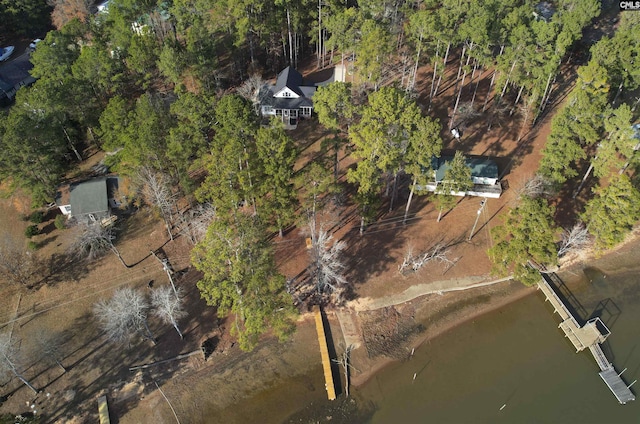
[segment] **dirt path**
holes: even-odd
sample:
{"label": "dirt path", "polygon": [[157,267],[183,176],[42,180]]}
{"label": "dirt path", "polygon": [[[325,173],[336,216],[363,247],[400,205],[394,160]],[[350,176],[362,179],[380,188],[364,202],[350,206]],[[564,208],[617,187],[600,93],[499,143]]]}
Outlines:
{"label": "dirt path", "polygon": [[442,294],[448,292],[467,290],[491,285],[511,280],[511,276],[488,281],[484,281],[486,277],[470,277],[431,282],[411,286],[402,292],[378,298],[360,298],[349,302],[347,306],[358,312],[375,310],[401,304],[425,295],[434,294]]}

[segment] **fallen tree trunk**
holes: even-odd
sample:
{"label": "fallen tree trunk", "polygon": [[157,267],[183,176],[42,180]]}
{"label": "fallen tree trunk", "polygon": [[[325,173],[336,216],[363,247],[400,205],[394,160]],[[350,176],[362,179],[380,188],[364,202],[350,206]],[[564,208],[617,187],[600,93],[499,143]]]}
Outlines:
{"label": "fallen tree trunk", "polygon": [[140,369],[144,369],[148,368],[172,361],[186,358],[203,352],[202,349],[199,349],[194,351],[176,356],[176,357],[152,363],[135,366],[129,368],[129,371],[134,371]]}

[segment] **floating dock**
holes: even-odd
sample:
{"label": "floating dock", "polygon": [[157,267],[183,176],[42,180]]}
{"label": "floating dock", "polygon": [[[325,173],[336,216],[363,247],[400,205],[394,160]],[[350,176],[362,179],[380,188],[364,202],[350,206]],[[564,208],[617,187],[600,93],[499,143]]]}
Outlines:
{"label": "floating dock", "polygon": [[552,287],[551,283],[556,276],[552,274],[541,274],[542,278],[537,287],[544,293],[546,300],[552,304],[555,312],[559,314],[562,320],[559,326],[574,346],[577,353],[588,347],[601,371],[599,375],[614,395],[620,404],[625,404],[636,399],[633,393],[620,376],[623,372],[617,373],[613,365],[609,362],[600,346],[611,333],[602,321],[598,318],[591,319],[584,326],[580,326],[574,317]]}
{"label": "floating dock", "polygon": [[321,356],[325,379],[325,386],[329,400],[335,400],[336,396],[331,367],[331,362],[328,351],[328,347],[321,312],[319,306],[315,305],[312,310],[314,314]]}

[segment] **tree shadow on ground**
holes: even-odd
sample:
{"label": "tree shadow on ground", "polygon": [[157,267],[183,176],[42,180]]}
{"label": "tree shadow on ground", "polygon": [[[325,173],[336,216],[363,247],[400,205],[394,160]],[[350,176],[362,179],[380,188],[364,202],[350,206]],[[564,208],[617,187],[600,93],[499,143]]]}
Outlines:
{"label": "tree shadow on ground", "polygon": [[576,191],[583,177],[583,174],[587,167],[579,167],[581,173],[576,177],[564,183],[556,196],[557,201],[554,204],[555,208],[555,219],[558,225],[569,230],[579,219],[579,214],[584,211],[586,205],[595,195],[593,189],[597,184],[597,179],[592,175],[588,178],[586,183],[582,188],[580,192],[576,195]]}
{"label": "tree shadow on ground", "polygon": [[49,223],[42,227],[39,231],[39,235],[47,235],[54,231],[56,229],[55,224],[54,222],[49,222]]}
{"label": "tree shadow on ground", "polygon": [[43,263],[44,277],[38,282],[38,286],[45,284],[53,286],[64,281],[78,281],[89,273],[93,267],[91,263],[85,260],[79,260],[76,254],[69,252],[63,253],[54,253]]}
{"label": "tree shadow on ground", "polygon": [[[398,260],[387,253],[395,250],[405,243],[405,235],[403,229],[407,227],[402,225],[402,215],[395,216],[369,224],[365,232],[360,236],[358,226],[353,227],[342,239],[347,243],[348,248],[345,252],[345,259],[346,269],[351,270],[346,277],[351,283],[351,287],[355,289],[370,279],[387,271],[396,264]],[[345,293],[345,300],[352,300],[354,293]]]}
{"label": "tree shadow on ground", "polygon": [[102,394],[109,394],[121,387],[132,378],[128,370],[128,365],[134,361],[144,360],[152,355],[154,347],[150,342],[134,335],[128,343],[118,343],[107,340],[104,335],[98,332],[93,323],[94,319],[90,314],[79,317],[74,324],[74,328],[79,328],[76,342],[79,347],[73,356],[68,357],[67,361],[73,361],[69,366],[70,371],[66,375],[67,382],[65,386],[69,388],[66,392],[57,394],[43,410],[43,415],[50,422],[60,421],[65,422],[71,421],[75,417],[83,416],[92,419],[97,419],[96,399]]}
{"label": "tree shadow on ground", "polygon": [[58,236],[56,235],[52,235],[54,236],[47,237],[43,239],[36,242],[38,248],[41,248],[56,240]]}
{"label": "tree shadow on ground", "polygon": [[[33,361],[27,375],[37,388],[44,390],[34,400],[46,422],[69,422],[74,418],[80,417],[84,420],[97,421],[95,401],[101,394],[107,394],[110,405],[119,414],[123,414],[136,405],[141,396],[147,389],[155,391],[155,386],[151,387],[150,372],[144,371],[139,374],[129,371],[130,366],[157,362],[172,358],[180,354],[200,350],[202,343],[223,320],[218,320],[215,309],[206,305],[195,284],[201,274],[192,269],[176,279],[176,286],[183,288],[188,316],[178,321],[186,337],[182,341],[174,328],[162,322],[149,312],[148,321],[152,331],[158,339],[156,346],[135,332],[128,342],[120,343],[109,341],[98,327],[93,313],[88,312],[74,319],[67,328],[74,329],[61,335],[65,340],[61,361],[68,371],[64,373],[48,361]],[[185,369],[186,360],[176,360],[154,367],[152,375],[166,381]],[[19,390],[27,390],[23,385],[12,382],[15,387],[11,394]],[[157,281],[155,286],[170,283]],[[145,285],[141,290],[152,290]],[[45,396],[45,392],[49,392],[52,396]]]}

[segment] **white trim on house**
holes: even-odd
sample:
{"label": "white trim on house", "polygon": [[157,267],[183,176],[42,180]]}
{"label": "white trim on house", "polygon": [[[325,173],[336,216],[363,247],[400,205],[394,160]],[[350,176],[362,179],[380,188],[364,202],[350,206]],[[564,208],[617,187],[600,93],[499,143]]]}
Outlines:
{"label": "white trim on house", "polygon": [[[469,190],[465,192],[458,192],[452,190],[449,194],[460,197],[471,196],[490,198],[500,198],[502,191],[502,187],[499,182],[493,185],[476,184]],[[422,186],[416,186],[416,189],[421,190],[432,192],[437,192],[439,183],[434,182],[430,182]]]}
{"label": "white trim on house", "polygon": [[273,95],[273,97],[278,98],[299,98],[300,96],[292,90],[287,87],[285,87]]}

